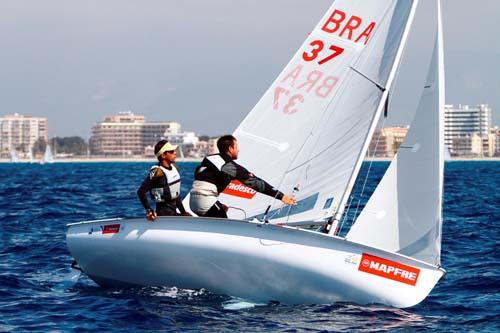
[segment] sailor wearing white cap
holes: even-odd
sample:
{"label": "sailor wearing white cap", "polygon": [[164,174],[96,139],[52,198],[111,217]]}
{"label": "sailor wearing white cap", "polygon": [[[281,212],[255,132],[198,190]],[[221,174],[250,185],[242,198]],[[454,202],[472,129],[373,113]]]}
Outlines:
{"label": "sailor wearing white cap", "polygon": [[[177,145],[173,145],[165,140],[161,140],[155,146],[154,152],[159,162],[157,165],[152,166],[149,172],[137,192],[140,200],[146,211],[146,217],[153,222],[157,216],[176,215],[191,215],[185,210],[180,197],[180,191],[181,177],[174,163],[176,156]],[[152,199],[156,204],[156,213],[150,206],[147,197],[148,191]]]}

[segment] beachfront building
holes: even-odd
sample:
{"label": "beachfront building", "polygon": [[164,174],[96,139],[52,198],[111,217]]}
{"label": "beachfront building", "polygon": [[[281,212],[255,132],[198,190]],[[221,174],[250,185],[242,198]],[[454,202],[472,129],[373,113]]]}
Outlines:
{"label": "beachfront building", "polygon": [[494,143],[493,156],[500,156],[500,128],[496,126],[497,127],[495,127],[491,129],[491,133],[494,139]]}
{"label": "beachfront building", "polygon": [[471,134],[467,134],[459,136],[454,137],[451,145],[453,148],[453,156],[467,157],[471,158],[480,156],[482,151],[482,147],[483,141],[481,137],[476,133]]}
{"label": "beachfront building", "polygon": [[[168,140],[171,143],[179,146],[178,151],[178,157],[198,157],[196,154],[196,147],[199,142],[198,136],[193,132],[181,132],[180,127],[175,131],[166,131],[162,137],[162,139]],[[146,147],[145,156],[149,157],[154,155],[153,150],[153,145]]]}
{"label": "beachfront building", "polygon": [[36,142],[41,138],[43,138],[45,142],[48,142],[48,121],[46,117],[38,117],[24,116],[16,113],[0,117],[0,157],[5,158],[10,157],[12,152],[16,152],[19,157],[27,157]]}
{"label": "beachfront building", "polygon": [[394,157],[396,153],[403,141],[408,131],[408,127],[387,127],[385,128],[376,129],[370,143],[369,147],[368,156],[371,157]]}
{"label": "beachfront building", "polygon": [[496,144],[496,136],[490,129],[490,133],[488,133],[487,137],[483,139],[483,153],[484,157],[491,157],[495,156]]}
{"label": "beachfront building", "polygon": [[475,158],[480,157],[491,157],[495,156],[496,136],[494,133],[489,133],[483,137],[477,133],[465,135],[455,137],[452,142],[454,156],[461,157]]}
{"label": "beachfront building", "polygon": [[146,147],[152,147],[160,140],[165,138],[169,135],[178,135],[181,131],[181,125],[176,122],[146,122],[144,116],[140,115],[136,115],[129,111],[125,112],[121,112],[115,115],[105,117],[104,121],[96,124],[92,129],[92,135],[89,141],[91,153],[94,155],[109,156],[130,156],[137,155],[142,156],[150,151]]}
{"label": "beachfront building", "polygon": [[170,140],[167,138],[171,135],[182,135],[181,126],[178,122],[168,121],[170,122],[154,122],[144,123],[142,130],[143,145],[148,146],[154,146],[159,140],[163,139]]}
{"label": "beachfront building", "polygon": [[[447,145],[452,156],[470,156],[469,154],[481,157],[489,155],[492,150],[490,134],[490,129],[492,126],[492,110],[487,104],[480,104],[475,107],[460,104],[456,107],[452,105],[445,105],[445,144]],[[467,139],[471,142],[466,143]],[[479,146],[479,150],[475,149]],[[479,138],[473,135],[476,134]]]}
{"label": "beachfront building", "polygon": [[179,145],[196,145],[199,141],[199,139],[194,132],[180,132],[176,133],[165,133],[165,139],[172,143],[172,144]]}
{"label": "beachfront building", "polygon": [[205,140],[201,140],[195,145],[191,154],[192,157],[195,157],[202,158],[208,155],[215,154],[219,152],[216,144],[219,137],[212,137]]}

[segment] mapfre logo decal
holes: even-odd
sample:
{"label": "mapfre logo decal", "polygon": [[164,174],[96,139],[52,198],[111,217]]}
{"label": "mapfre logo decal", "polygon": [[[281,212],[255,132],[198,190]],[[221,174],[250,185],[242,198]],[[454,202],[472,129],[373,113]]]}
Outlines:
{"label": "mapfre logo decal", "polygon": [[363,253],[358,270],[364,272],[382,277],[410,285],[415,286],[419,277],[420,269],[389,260]]}
{"label": "mapfre logo decal", "polygon": [[232,180],[228,185],[223,192],[224,193],[230,195],[239,197],[247,199],[252,199],[255,195],[257,192],[253,189],[249,187],[246,186],[237,180]]}

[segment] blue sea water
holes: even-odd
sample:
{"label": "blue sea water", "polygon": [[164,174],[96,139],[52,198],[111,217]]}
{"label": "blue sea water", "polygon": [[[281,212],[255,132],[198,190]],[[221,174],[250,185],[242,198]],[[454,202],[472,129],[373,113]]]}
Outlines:
{"label": "blue sea water", "polygon": [[[446,164],[445,181],[442,263],[448,273],[424,302],[412,308],[402,310],[378,305],[362,306],[347,303],[287,306],[278,304],[253,304],[224,295],[213,294],[206,290],[180,290],[176,288],[103,289],[84,276],[73,273],[70,268],[71,258],[65,244],[66,224],[78,221],[127,216],[143,216],[144,212],[134,193],[150,165],[143,163],[75,163],[36,165],[22,164],[0,164],[0,332],[59,332],[104,331],[108,332],[165,331],[267,332],[387,331],[500,331],[500,225],[500,162],[451,162]],[[384,173],[388,163],[374,163],[369,174],[365,191],[361,197],[362,182],[368,168],[366,163],[354,192],[354,201],[343,234],[355,214],[357,203],[361,199],[360,209]],[[184,195],[192,182],[193,163],[180,163]]]}

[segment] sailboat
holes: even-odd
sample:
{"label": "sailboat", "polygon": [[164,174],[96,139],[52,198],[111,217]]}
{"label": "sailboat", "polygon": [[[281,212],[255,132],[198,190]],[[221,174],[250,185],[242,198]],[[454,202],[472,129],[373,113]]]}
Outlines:
{"label": "sailboat", "polygon": [[30,164],[34,163],[33,154],[32,146],[31,148],[30,146],[28,153],[28,161]]}
{"label": "sailboat", "polygon": [[47,144],[42,160],[41,159],[40,164],[51,163],[55,162],[54,161],[51,148],[49,144]]}
{"label": "sailboat", "polygon": [[10,163],[18,163],[19,161],[19,160],[16,150],[11,148],[10,151]]}
{"label": "sailboat", "polygon": [[[230,206],[229,219],[190,217],[160,217],[154,224],[142,218],[90,221],[68,224],[67,245],[79,268],[101,286],[174,286],[193,289],[200,288],[257,302],[278,301],[287,304],[328,304],[340,301],[364,304],[378,303],[400,308],[411,307],[423,301],[446,272],[440,265],[444,150],[443,122],[444,102],[443,46],[440,1],[380,0],[376,1],[336,0],[280,75],[234,132],[240,147],[239,162],[286,193],[293,193],[298,203],[294,206],[285,206],[242,185],[229,184],[219,200]],[[390,109],[391,101],[403,95],[408,107],[416,113],[406,139],[368,202],[344,238],[338,234],[353,187],[378,122]]]}

